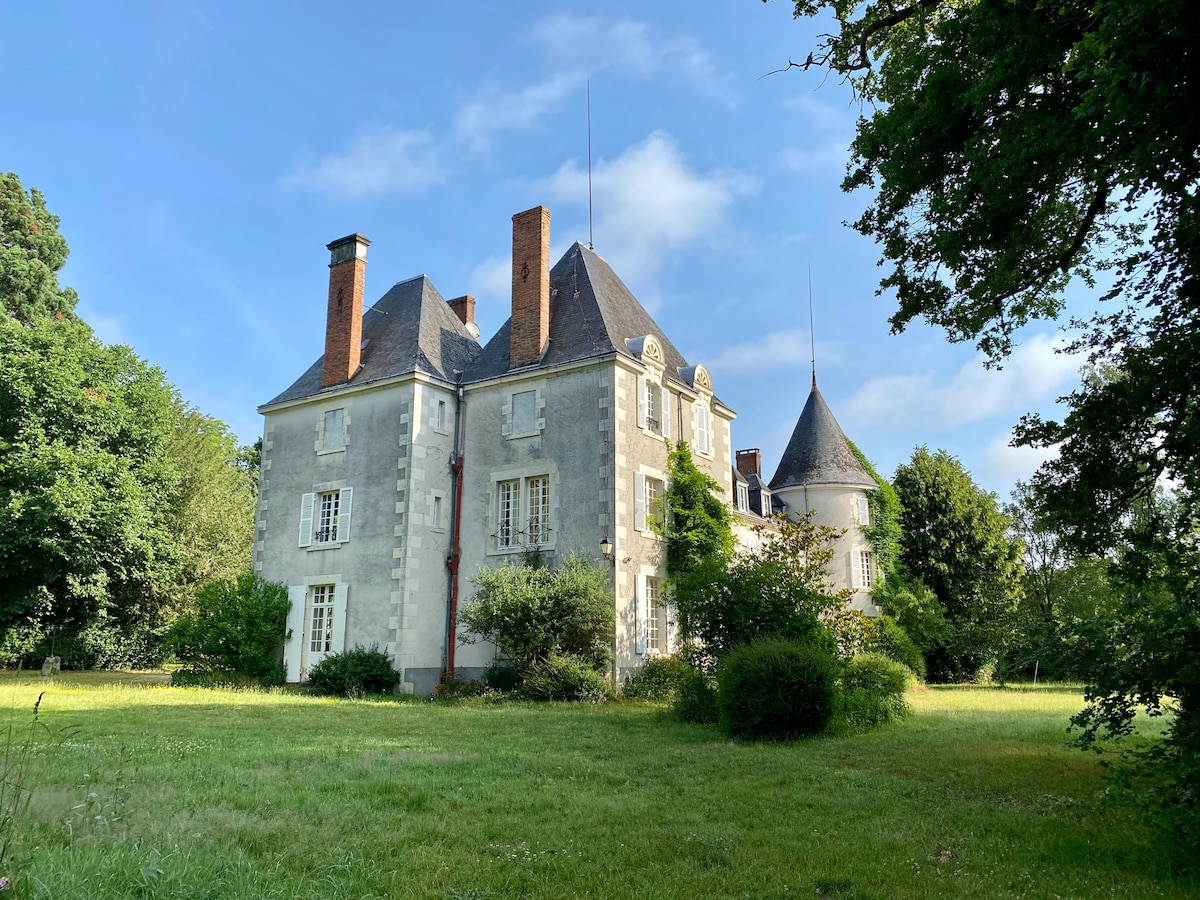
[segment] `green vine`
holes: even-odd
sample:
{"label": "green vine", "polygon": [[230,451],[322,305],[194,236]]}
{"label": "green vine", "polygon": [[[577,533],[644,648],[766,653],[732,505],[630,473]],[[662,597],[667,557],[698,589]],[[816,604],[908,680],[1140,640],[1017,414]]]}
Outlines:
{"label": "green vine", "polygon": [[852,441],[847,440],[850,448],[864,468],[877,483],[878,489],[867,491],[870,520],[870,525],[860,528],[873,549],[881,575],[885,579],[896,571],[899,559],[901,531],[900,520],[901,506],[898,496],[890,483],[879,475],[871,463]]}

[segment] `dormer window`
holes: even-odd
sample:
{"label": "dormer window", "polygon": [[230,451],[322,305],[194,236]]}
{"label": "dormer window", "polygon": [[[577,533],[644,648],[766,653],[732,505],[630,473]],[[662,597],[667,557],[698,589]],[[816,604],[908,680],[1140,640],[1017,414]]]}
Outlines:
{"label": "dormer window", "polygon": [[750,509],[749,502],[749,493],[747,484],[736,484],[736,501],[737,509],[743,513],[748,513]]}

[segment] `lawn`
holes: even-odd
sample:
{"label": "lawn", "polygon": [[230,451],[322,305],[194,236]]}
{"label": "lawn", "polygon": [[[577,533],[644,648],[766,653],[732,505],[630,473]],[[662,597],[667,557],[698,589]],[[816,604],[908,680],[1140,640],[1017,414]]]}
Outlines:
{"label": "lawn", "polygon": [[52,679],[9,673],[0,676],[0,717],[23,736],[38,692],[45,690],[38,741],[25,767],[35,796],[16,824],[18,862],[26,878],[24,895],[57,898],[185,898],[814,897],[1180,897],[1200,895],[1197,882],[1177,873],[1166,842],[1123,808],[1104,803],[1105,785],[1097,756],[1065,747],[1067,718],[1083,704],[1076,689],[927,689],[910,693],[914,716],[869,734],[780,745],[731,744],[714,729],[673,723],[653,704],[615,703],[582,706],[330,700],[289,693],[207,691],[68,674]]}

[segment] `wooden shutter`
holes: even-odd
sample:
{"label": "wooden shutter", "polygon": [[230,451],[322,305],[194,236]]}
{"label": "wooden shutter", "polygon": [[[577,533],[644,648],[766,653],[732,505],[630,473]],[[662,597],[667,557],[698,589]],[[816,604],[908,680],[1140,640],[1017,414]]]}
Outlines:
{"label": "wooden shutter", "polygon": [[310,492],[302,495],[299,529],[299,547],[311,547],[313,535],[313,521],[315,498],[315,493]]}
{"label": "wooden shutter", "polygon": [[336,537],[337,541],[348,541],[350,537],[350,531],[353,489],[348,487],[340,490],[339,505],[339,518]]}
{"label": "wooden shutter", "polygon": [[638,376],[637,381],[637,424],[639,428],[645,428],[647,425],[647,381],[644,376]]}
{"label": "wooden shutter", "polygon": [[870,526],[869,515],[869,502],[867,498],[860,498],[857,500],[858,514],[858,521],[861,526]]}
{"label": "wooden shutter", "polygon": [[860,553],[857,549],[850,551],[850,563],[851,587],[856,590],[863,588],[862,579]]}
{"label": "wooden shutter", "polygon": [[646,531],[647,515],[647,510],[645,490],[645,474],[638,472],[634,476],[635,512],[635,530],[642,531]]}
{"label": "wooden shutter", "polygon": [[671,394],[667,387],[664,385],[661,389],[661,409],[660,413],[661,433],[664,438],[671,439]]}
{"label": "wooden shutter", "polygon": [[345,649],[346,622],[347,614],[348,584],[344,583],[334,584],[334,596],[332,634],[332,645],[331,652],[342,653]]}
{"label": "wooden shutter", "polygon": [[302,651],[305,639],[305,611],[306,589],[304,585],[290,585],[288,589],[288,597],[291,604],[286,618],[287,636],[284,643],[284,663],[286,670],[286,680],[291,683],[299,683]]}
{"label": "wooden shutter", "polygon": [[636,653],[645,654],[647,649],[648,629],[646,595],[646,578],[644,574],[638,573],[635,577],[635,613],[636,641]]}

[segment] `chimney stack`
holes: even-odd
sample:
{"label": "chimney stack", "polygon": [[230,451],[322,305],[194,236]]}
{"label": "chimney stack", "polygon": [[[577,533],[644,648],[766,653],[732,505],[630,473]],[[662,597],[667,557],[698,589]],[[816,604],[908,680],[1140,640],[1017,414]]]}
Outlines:
{"label": "chimney stack", "polygon": [[550,258],[549,235],[550,211],[542,205],[513,216],[512,287],[512,308],[510,346],[510,368],[519,368],[537,364],[542,357],[549,335],[549,292]]}
{"label": "chimney stack", "polygon": [[356,233],[326,244],[331,254],[325,352],[323,368],[322,386],[327,387],[349,381],[357,371],[360,363],[366,249],[372,241],[362,235]]}
{"label": "chimney stack", "polygon": [[474,323],[474,313],[476,302],[475,298],[469,295],[465,295],[448,301],[448,305],[464,325],[469,325]]}
{"label": "chimney stack", "polygon": [[755,475],[761,477],[761,452],[759,448],[740,450],[736,451],[736,470],[744,476]]}

